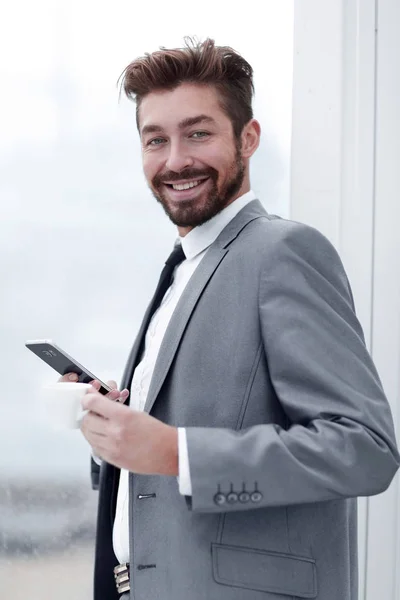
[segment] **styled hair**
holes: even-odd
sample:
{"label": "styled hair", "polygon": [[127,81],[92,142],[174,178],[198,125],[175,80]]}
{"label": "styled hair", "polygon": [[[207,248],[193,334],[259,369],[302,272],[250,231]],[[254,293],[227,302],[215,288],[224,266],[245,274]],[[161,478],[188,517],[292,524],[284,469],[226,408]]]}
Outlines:
{"label": "styled hair", "polygon": [[238,139],[245,124],[253,117],[252,102],[252,97],[254,93],[253,76],[253,69],[247,61],[230,47],[224,46],[215,46],[214,40],[208,38],[203,42],[199,42],[189,37],[184,37],[185,47],[172,49],[163,48],[150,54],[146,53],[144,57],[139,57],[128,65],[120,77],[121,87],[128,98],[136,102],[136,122],[139,130],[139,110],[142,99],[151,92],[163,90],[173,90],[183,83],[193,83],[201,85],[213,85],[219,93],[221,107],[231,121],[235,135]]}

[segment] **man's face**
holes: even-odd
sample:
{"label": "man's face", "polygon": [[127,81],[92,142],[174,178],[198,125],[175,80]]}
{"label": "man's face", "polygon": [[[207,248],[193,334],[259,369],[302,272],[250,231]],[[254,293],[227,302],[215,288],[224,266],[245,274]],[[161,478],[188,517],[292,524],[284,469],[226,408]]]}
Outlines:
{"label": "man's face", "polygon": [[217,214],[227,205],[241,195],[245,174],[245,168],[241,154],[240,143],[234,136],[231,122],[220,106],[216,89],[211,86],[202,86],[194,84],[182,84],[173,91],[152,92],[143,98],[139,111],[139,123],[144,173],[149,186],[154,196],[162,205],[166,213],[174,224],[178,226],[181,235],[184,235],[194,227],[202,224]]}

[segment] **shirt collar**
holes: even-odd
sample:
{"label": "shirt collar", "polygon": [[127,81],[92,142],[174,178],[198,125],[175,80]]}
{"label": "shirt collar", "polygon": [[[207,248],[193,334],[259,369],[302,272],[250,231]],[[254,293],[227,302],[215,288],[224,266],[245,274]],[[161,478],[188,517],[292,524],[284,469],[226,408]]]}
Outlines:
{"label": "shirt collar", "polygon": [[255,193],[251,190],[235,200],[214,217],[205,223],[192,229],[185,237],[179,237],[184,252],[187,259],[193,258],[208,248],[217,238],[222,231],[235,216],[250,202],[257,198]]}

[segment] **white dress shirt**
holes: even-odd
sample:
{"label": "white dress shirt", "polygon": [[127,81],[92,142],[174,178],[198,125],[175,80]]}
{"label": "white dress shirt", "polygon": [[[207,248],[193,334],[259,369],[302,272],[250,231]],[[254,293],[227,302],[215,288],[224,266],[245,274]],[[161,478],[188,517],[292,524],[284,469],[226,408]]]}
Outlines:
{"label": "white dress shirt", "polygon": [[[136,368],[133,377],[130,398],[130,407],[135,410],[143,410],[145,405],[150,383],[160,347],[165,333],[173,313],[182,294],[188,282],[210,246],[216,239],[229,222],[250,202],[256,197],[253,192],[249,191],[229,205],[213,218],[204,224],[193,229],[184,238],[179,238],[186,258],[175,270],[172,284],[166,293],[158,309],[153,316],[146,333],[144,350],[141,361]],[[129,488],[128,483],[129,471],[121,469],[113,534],[113,541],[114,553],[120,563],[129,562]],[[184,495],[192,495],[192,490],[185,428],[178,428],[179,474],[178,480],[180,493]]]}

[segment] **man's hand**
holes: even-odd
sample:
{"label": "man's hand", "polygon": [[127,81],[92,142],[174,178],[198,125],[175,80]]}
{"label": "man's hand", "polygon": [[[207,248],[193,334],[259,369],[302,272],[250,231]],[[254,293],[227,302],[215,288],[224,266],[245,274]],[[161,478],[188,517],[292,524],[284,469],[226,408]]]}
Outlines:
{"label": "man's hand", "polygon": [[[125,389],[120,392],[117,388],[117,383],[112,380],[106,382],[107,386],[113,390],[104,397],[114,401],[117,400],[123,404],[129,396],[129,390]],[[78,375],[75,373],[68,373],[57,380],[60,382],[78,382]],[[101,386],[100,382],[98,380],[94,380],[90,382],[93,387],[98,391]]]}
{"label": "man's hand", "polygon": [[146,474],[154,474],[178,476],[178,433],[176,428],[165,424],[144,412],[135,411],[119,402],[111,402],[95,390],[85,395],[82,402],[82,407],[90,412],[82,419],[81,430],[97,456],[119,468],[123,468],[135,473]]}

